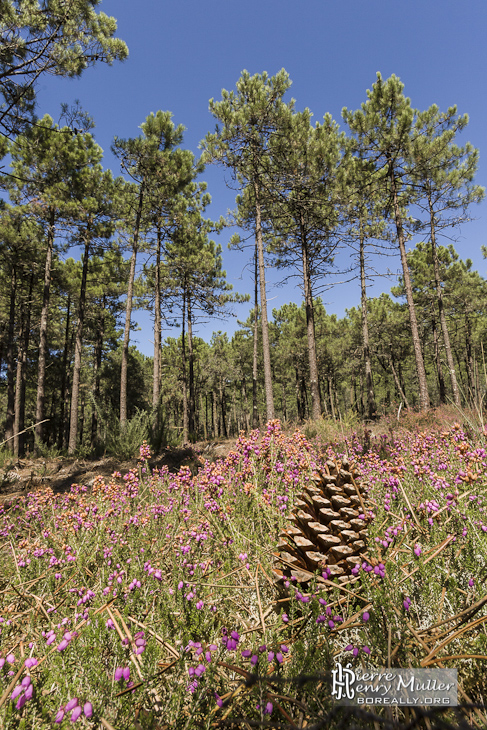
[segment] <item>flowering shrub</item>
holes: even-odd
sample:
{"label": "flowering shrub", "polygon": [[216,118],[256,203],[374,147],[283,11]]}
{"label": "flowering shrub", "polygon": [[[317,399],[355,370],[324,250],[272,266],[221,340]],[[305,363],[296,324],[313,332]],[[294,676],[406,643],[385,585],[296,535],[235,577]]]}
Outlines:
{"label": "flowering shrub", "polygon": [[[84,727],[99,727],[102,720],[116,727],[151,726],[159,716],[172,727],[191,718],[205,728],[225,715],[286,723],[304,711],[310,723],[332,706],[324,687],[306,686],[293,700],[293,677],[318,674],[332,667],[336,658],[372,666],[456,666],[466,695],[477,701],[483,692],[481,663],[487,652],[483,620],[487,598],[482,588],[487,572],[485,475],[487,458],[481,439],[473,445],[458,425],[439,433],[427,431],[387,441],[388,458],[384,458],[384,443],[364,451],[359,438],[346,439],[338,455],[333,447],[316,448],[299,432],[287,435],[275,420],[263,431],[240,436],[225,460],[203,464],[195,477],[185,466],[176,474],[149,468],[150,452],[146,443],[141,446],[139,467],[126,474],[114,473],[110,480],[96,479],[91,490],[75,484],[67,494],[55,495],[47,488],[0,507],[0,535],[5,548],[0,554],[0,726],[39,728],[82,723]],[[353,570],[352,584],[340,585],[329,581],[325,590],[289,581],[287,597],[277,593],[271,575],[278,537],[297,496],[326,458],[342,458],[344,450],[365,476],[372,508],[367,558]]]}

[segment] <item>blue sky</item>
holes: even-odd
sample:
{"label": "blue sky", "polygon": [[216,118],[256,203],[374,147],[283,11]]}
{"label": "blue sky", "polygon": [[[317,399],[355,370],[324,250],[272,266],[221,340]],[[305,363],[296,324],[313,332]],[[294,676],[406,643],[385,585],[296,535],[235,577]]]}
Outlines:
{"label": "blue sky", "polygon": [[[187,129],[183,145],[197,154],[199,142],[216,124],[208,109],[209,98],[221,99],[221,88],[232,89],[244,68],[252,74],[266,71],[272,75],[284,67],[293,83],[289,96],[294,98],[298,109],[309,107],[318,121],[327,111],[341,124],[341,108],[358,109],[379,70],[385,79],[393,73],[400,77],[413,106],[422,110],[435,103],[443,110],[456,103],[459,113],[468,113],[471,121],[459,141],[469,141],[480,150],[480,164],[476,183],[487,185],[487,83],[487,6],[484,0],[350,0],[248,0],[244,3],[232,1],[103,0],[97,8],[118,20],[117,35],[129,45],[129,59],[109,67],[102,64],[87,70],[79,80],[43,78],[38,91],[39,114],[49,113],[57,120],[61,102],[73,103],[76,98],[95,119],[95,137],[105,151],[104,164],[118,174],[118,163],[109,150],[114,136],[131,137],[139,135],[139,126],[151,111],[170,110],[176,124],[182,123]],[[475,219],[454,234],[460,239],[455,245],[462,258],[470,257],[481,274],[486,275],[487,263],[482,257],[479,246],[487,242],[484,232],[487,215],[486,201],[471,210]],[[228,280],[239,293],[252,292],[251,273],[245,269],[250,254],[226,250],[231,232],[226,231],[216,239],[223,246],[223,258]],[[206,179],[213,202],[208,214],[215,218],[234,206],[234,192],[226,187],[223,169],[209,167],[200,179]],[[358,281],[331,288],[323,297],[328,312],[343,316],[346,308],[359,303]],[[273,286],[281,276],[269,270],[269,310],[292,300],[300,301],[301,294],[292,279],[282,287]],[[150,315],[135,311],[134,317],[142,327],[133,340],[144,354],[152,354]],[[223,321],[213,321],[196,328],[199,335],[208,340],[213,330],[235,331],[236,317]],[[370,292],[388,291],[394,282],[381,278]],[[236,311],[239,319],[246,319],[250,306],[241,305]],[[391,258],[386,265],[397,271],[399,258]],[[162,335],[177,336],[174,328]]]}

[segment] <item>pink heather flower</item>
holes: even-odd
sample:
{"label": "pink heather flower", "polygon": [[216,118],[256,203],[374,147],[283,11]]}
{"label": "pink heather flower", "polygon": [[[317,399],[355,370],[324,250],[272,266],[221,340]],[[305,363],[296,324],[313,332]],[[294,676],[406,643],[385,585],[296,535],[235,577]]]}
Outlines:
{"label": "pink heather flower", "polygon": [[344,650],[346,651],[350,651],[354,649],[353,645],[350,644],[346,646]]}
{"label": "pink heather flower", "polygon": [[64,708],[61,708],[56,715],[54,721],[56,724],[60,724],[63,720],[64,718],[65,712]]}
{"label": "pink heather flower", "polygon": [[12,701],[16,699],[23,691],[25,689],[21,686],[23,685],[17,685],[14,689],[11,695],[11,699]]}
{"label": "pink heather flower", "polygon": [[68,646],[69,642],[68,640],[64,639],[63,639],[57,647],[56,646],[57,651],[62,652]]}
{"label": "pink heather flower", "polygon": [[283,645],[280,646],[282,654],[283,653],[288,653],[289,650],[287,646],[283,644]]}
{"label": "pink heather flower", "polygon": [[1,657],[0,658],[0,669],[4,666],[5,662],[5,658]]}
{"label": "pink heather flower", "polygon": [[283,662],[283,656],[281,652],[277,652],[275,657],[277,662],[280,664]]}
{"label": "pink heather flower", "polygon": [[287,623],[289,620],[287,613],[283,613],[282,616],[282,621],[285,623]]}
{"label": "pink heather flower", "polygon": [[65,707],[65,711],[68,712],[78,706],[78,699],[76,696],[69,701]]}
{"label": "pink heather flower", "polygon": [[251,655],[251,651],[249,650],[242,650],[241,653],[244,658],[249,658]]}
{"label": "pink heather flower", "polygon": [[145,646],[139,646],[136,650],[135,654],[138,655],[142,654],[144,652],[145,648]]}
{"label": "pink heather flower", "polygon": [[117,667],[115,670],[114,677],[115,681],[119,681],[122,679],[123,675],[123,668],[121,667]]}
{"label": "pink heather flower", "polygon": [[275,656],[275,653],[271,651],[269,651],[268,654],[268,659],[269,663],[273,661]]}
{"label": "pink heather flower", "polygon": [[419,544],[416,544],[414,550],[414,554],[418,557],[419,557],[422,551],[421,546],[420,548]]}
{"label": "pink heather flower", "polygon": [[25,697],[26,701],[28,701],[32,698],[33,694],[34,687],[31,683],[27,688],[25,692]]}
{"label": "pink heather flower", "polygon": [[217,693],[215,691],[215,699],[218,706],[219,707],[221,708],[223,705],[223,701]]}
{"label": "pink heather flower", "polygon": [[199,610],[201,610],[203,608],[204,604],[202,600],[199,600],[196,604],[196,608]]}
{"label": "pink heather flower", "polygon": [[472,579],[469,579],[468,583],[469,587],[473,587],[474,583],[474,579],[470,578]]}
{"label": "pink heather flower", "polygon": [[21,682],[22,687],[26,688],[31,684],[31,680],[30,676],[27,676],[23,678]]}
{"label": "pink heather flower", "polygon": [[356,647],[354,648],[353,649],[353,656],[356,657],[357,657],[359,653],[359,649]]}
{"label": "pink heather flower", "polygon": [[85,715],[87,718],[91,718],[93,714],[93,708],[91,702],[89,702],[89,701],[85,703],[83,707],[83,711]]}
{"label": "pink heather flower", "polygon": [[50,645],[56,641],[56,634],[53,634],[47,639],[46,644],[49,645]]}
{"label": "pink heather flower", "polygon": [[76,720],[80,717],[82,713],[82,709],[81,706],[76,706],[78,707],[75,707],[71,715],[71,722],[76,722]]}
{"label": "pink heather flower", "polygon": [[27,700],[25,694],[24,694],[19,697],[19,698],[16,705],[16,709],[19,710],[24,706]]}
{"label": "pink heather flower", "polygon": [[15,661],[15,656],[11,653],[10,653],[6,656],[6,660],[9,664],[13,664]]}
{"label": "pink heather flower", "polygon": [[233,631],[231,633],[231,637],[237,642],[239,641],[240,637],[238,633],[239,632]]}
{"label": "pink heather flower", "polygon": [[254,667],[258,662],[258,656],[256,655],[252,655],[250,662]]}
{"label": "pink heather flower", "polygon": [[24,665],[26,668],[30,668],[34,667],[38,664],[38,660],[36,658],[32,657],[29,658],[24,661]]}
{"label": "pink heather flower", "polygon": [[271,714],[273,710],[273,706],[272,702],[268,701],[265,708],[264,714]]}
{"label": "pink heather flower", "polygon": [[124,667],[122,670],[123,677],[126,682],[129,682],[130,678],[130,668],[128,667]]}
{"label": "pink heather flower", "polygon": [[366,611],[365,613],[364,611],[362,618],[364,622],[367,622],[369,620],[370,616],[370,614]]}
{"label": "pink heather flower", "polygon": [[368,646],[364,646],[362,649],[362,651],[369,655],[370,655],[370,650]]}

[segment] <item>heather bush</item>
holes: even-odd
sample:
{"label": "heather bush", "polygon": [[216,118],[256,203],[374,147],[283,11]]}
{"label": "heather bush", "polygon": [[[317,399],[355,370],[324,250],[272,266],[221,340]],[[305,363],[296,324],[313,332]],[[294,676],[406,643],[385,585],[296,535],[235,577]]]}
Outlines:
{"label": "heather bush", "polygon": [[[485,688],[482,670],[487,656],[485,578],[487,573],[486,454],[481,433],[474,444],[459,424],[447,429],[371,438],[368,448],[353,430],[331,445],[316,439],[314,445],[300,432],[284,434],[278,422],[269,422],[265,431],[240,437],[226,459],[203,463],[195,477],[186,466],[175,475],[149,468],[150,449],[143,443],[137,468],[124,475],[115,472],[110,480],[96,479],[90,492],[85,485],[73,485],[69,493],[55,495],[47,488],[0,507],[0,722],[4,728],[43,728],[81,723],[85,727],[147,728],[152,727],[210,728],[225,722],[313,724],[335,710],[323,675],[337,660],[369,666],[458,666],[463,701],[481,701]],[[285,595],[277,591],[272,571],[279,534],[301,490],[328,457],[339,459],[345,454],[358,465],[368,486],[369,552],[349,585],[288,582]]]}

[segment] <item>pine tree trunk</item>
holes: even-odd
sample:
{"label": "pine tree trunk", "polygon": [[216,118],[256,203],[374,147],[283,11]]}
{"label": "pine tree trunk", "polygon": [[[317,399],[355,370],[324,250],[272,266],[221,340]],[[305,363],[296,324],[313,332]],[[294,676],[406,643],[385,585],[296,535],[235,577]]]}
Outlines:
{"label": "pine tree trunk", "polygon": [[365,267],[365,244],[363,231],[362,220],[360,220],[360,266],[361,288],[361,310],[362,328],[363,354],[365,370],[366,388],[368,417],[371,421],[376,415],[376,406],[373,385],[369,343],[369,339],[367,303]]}
{"label": "pine tree trunk", "polygon": [[93,395],[94,405],[92,411],[91,434],[91,445],[92,449],[96,448],[98,441],[98,417],[97,410],[100,400],[100,372],[104,340],[105,320],[104,314],[106,306],[106,296],[103,295],[101,312],[94,349],[93,372]]}
{"label": "pine tree trunk", "polygon": [[183,444],[188,443],[189,421],[188,406],[187,372],[186,367],[186,347],[185,336],[186,314],[186,293],[184,290],[183,295],[182,327],[182,385],[183,407],[183,430],[182,432]]}
{"label": "pine tree trunk", "polygon": [[395,368],[393,359],[391,355],[389,355],[389,361],[391,370],[393,374],[394,380],[400,396],[402,398],[407,409],[411,408],[410,407],[403,388],[402,389],[401,383],[398,376]]}
{"label": "pine tree trunk", "polygon": [[295,384],[296,400],[297,412],[298,420],[304,421],[304,410],[303,405],[301,399],[300,380],[298,368],[295,364]]}
{"label": "pine tree trunk", "polygon": [[429,396],[423,357],[422,353],[415,308],[405,246],[405,238],[398,198],[396,180],[391,162],[389,159],[389,175],[393,197],[394,212],[396,229],[400,252],[403,274],[404,283],[408,307],[411,330],[419,388],[419,394],[420,410],[423,411],[429,409]]}
{"label": "pine tree trunk", "polygon": [[152,429],[154,438],[159,430],[160,396],[160,392],[161,380],[160,376],[161,340],[161,303],[160,280],[161,250],[161,244],[162,232],[158,225],[157,234],[157,244],[155,274],[155,292],[154,315],[154,349],[153,372],[153,391],[152,398],[153,420]]}
{"label": "pine tree trunk", "polygon": [[305,228],[303,218],[302,212],[300,215],[300,229],[302,260],[306,316],[308,357],[310,376],[310,387],[312,404],[311,411],[311,418],[314,420],[321,418],[322,412],[318,378],[318,372],[315,331],[313,300],[309,267],[308,250],[308,246]]}
{"label": "pine tree trunk", "polygon": [[327,377],[328,385],[328,389],[331,411],[333,420],[336,420],[336,415],[333,395],[332,384],[332,378],[330,374],[328,373]]}
{"label": "pine tree trunk", "polygon": [[228,438],[228,435],[225,414],[226,410],[224,392],[222,382],[220,378],[219,387],[219,395],[221,418],[222,428],[221,430],[223,434],[224,438]]}
{"label": "pine tree trunk", "polygon": [[86,293],[90,243],[91,243],[90,222],[88,222],[85,234],[85,242],[80,293],[79,299],[75,346],[71,400],[70,421],[70,425],[68,447],[68,454],[72,455],[76,451],[78,432],[78,410],[81,364],[84,322],[86,305]]}
{"label": "pine tree trunk", "polygon": [[13,454],[14,448],[13,437],[14,435],[15,401],[14,370],[14,343],[15,321],[15,313],[16,309],[15,305],[17,285],[17,275],[15,265],[12,265],[10,283],[10,295],[9,318],[8,332],[7,355],[7,403],[5,429],[5,437],[7,449]]}
{"label": "pine tree trunk", "polygon": [[474,399],[474,366],[473,355],[472,338],[471,321],[466,311],[465,314],[465,331],[466,353],[467,379],[470,398]]}
{"label": "pine tree trunk", "polygon": [[132,253],[131,257],[127,296],[122,357],[121,368],[120,391],[120,425],[124,426],[127,420],[127,382],[128,360],[130,332],[133,292],[138,244],[144,196],[144,182],[140,186],[138,207],[137,211],[134,231]]}
{"label": "pine tree trunk", "polygon": [[250,432],[250,418],[247,400],[247,394],[246,383],[245,378],[242,378],[241,387],[242,403],[244,414],[246,432]]}
{"label": "pine tree trunk", "polygon": [[257,177],[254,177],[254,187],[256,214],[256,238],[259,266],[260,300],[261,310],[262,344],[263,350],[264,372],[266,407],[266,412],[267,422],[275,418],[273,394],[268,321],[265,276],[264,249],[263,242],[261,222],[260,189]]}
{"label": "pine tree trunk", "polygon": [[40,337],[36,405],[35,447],[37,451],[40,444],[44,439],[45,424],[43,423],[45,416],[45,384],[48,347],[47,334],[52,262],[55,232],[55,213],[51,210],[48,228],[43,293],[43,298],[40,322]]}
{"label": "pine tree trunk", "polygon": [[438,332],[434,315],[432,318],[432,324],[434,347],[435,360],[436,366],[439,390],[439,395],[440,403],[445,404],[446,402],[446,396],[445,383],[444,379],[440,353]]}
{"label": "pine tree trunk", "polygon": [[69,334],[70,324],[70,309],[71,301],[70,292],[68,292],[66,311],[66,320],[64,344],[61,379],[60,408],[59,429],[58,434],[57,445],[60,450],[63,445],[65,425],[64,422],[65,417],[66,395],[67,379],[68,375],[67,371],[69,342],[70,340]]}
{"label": "pine tree trunk", "polygon": [[32,271],[30,278],[27,302],[22,305],[21,314],[21,325],[19,335],[19,343],[16,376],[15,403],[14,436],[14,454],[16,458],[24,456],[24,440],[25,434],[21,434],[25,425],[25,407],[26,373],[27,358],[30,336],[30,326],[32,303],[32,296],[34,276]]}
{"label": "pine tree trunk", "polygon": [[254,316],[253,339],[253,365],[252,396],[252,429],[257,429],[259,425],[259,421],[257,399],[258,360],[258,251],[257,242],[256,240],[255,251],[254,284]]}
{"label": "pine tree trunk", "polygon": [[450,374],[450,379],[454,401],[457,406],[460,406],[460,396],[451,346],[444,308],[443,295],[441,285],[439,265],[436,243],[435,220],[430,191],[428,192],[428,199],[430,214],[430,232],[434,274],[439,316],[447,361]]}
{"label": "pine tree trunk", "polygon": [[211,393],[212,397],[212,418],[213,434],[214,438],[218,438],[220,434],[218,426],[217,403],[216,395],[213,389]]}
{"label": "pine tree trunk", "polygon": [[195,396],[194,369],[194,357],[192,333],[192,320],[191,299],[188,293],[187,310],[188,340],[188,354],[189,376],[189,411],[188,418],[189,432],[191,435],[191,439],[194,440],[195,426],[195,405],[196,401]]}

